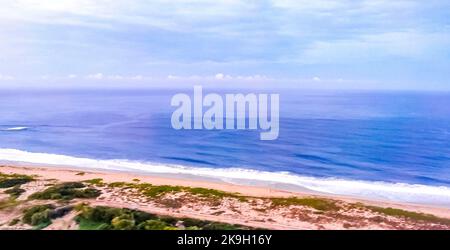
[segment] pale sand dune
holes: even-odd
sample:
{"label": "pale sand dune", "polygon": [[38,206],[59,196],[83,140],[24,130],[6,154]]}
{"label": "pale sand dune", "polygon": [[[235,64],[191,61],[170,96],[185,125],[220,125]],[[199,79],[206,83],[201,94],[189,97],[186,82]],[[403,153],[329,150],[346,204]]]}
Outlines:
{"label": "pale sand dune", "polygon": [[[263,187],[245,186],[226,183],[212,182],[200,180],[174,178],[170,178],[132,173],[126,172],[85,170],[81,170],[76,168],[61,167],[33,166],[0,166],[0,172],[7,173],[14,173],[30,175],[38,175],[44,180],[50,180],[55,179],[59,181],[80,181],[97,178],[101,178],[106,182],[133,182],[134,179],[138,179],[142,182],[151,183],[155,185],[174,185],[215,189],[235,193],[239,193],[246,196],[263,197],[268,197],[315,196],[334,199],[349,202],[361,202],[368,205],[373,205],[383,207],[390,207],[431,214],[445,218],[450,218],[450,209],[443,207],[437,207],[422,205],[400,203],[361,199],[357,198],[335,195],[319,194],[307,191],[297,192],[278,190]],[[43,183],[38,184],[33,184],[33,192],[43,188]],[[82,172],[84,175],[77,175]]]}

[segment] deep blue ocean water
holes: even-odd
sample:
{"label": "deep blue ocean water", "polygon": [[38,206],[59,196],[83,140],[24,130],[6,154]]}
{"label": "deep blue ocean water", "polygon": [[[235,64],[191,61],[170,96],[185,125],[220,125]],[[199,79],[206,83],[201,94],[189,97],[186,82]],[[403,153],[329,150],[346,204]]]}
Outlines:
{"label": "deep blue ocean water", "polygon": [[374,182],[409,184],[443,187],[442,193],[449,195],[450,179],[450,93],[416,92],[320,91],[284,90],[230,90],[225,93],[280,93],[280,133],[277,141],[259,141],[259,131],[247,130],[173,130],[169,119],[175,108],[170,106],[171,96],[182,91],[192,96],[192,89],[180,90],[42,90],[34,91],[0,90],[0,153],[12,149],[20,150],[17,156],[1,156],[0,160],[23,161],[27,153],[42,153],[100,160],[116,159],[146,163],[154,163],[208,169],[250,169],[266,172],[282,172],[289,175],[327,179],[337,179]]}

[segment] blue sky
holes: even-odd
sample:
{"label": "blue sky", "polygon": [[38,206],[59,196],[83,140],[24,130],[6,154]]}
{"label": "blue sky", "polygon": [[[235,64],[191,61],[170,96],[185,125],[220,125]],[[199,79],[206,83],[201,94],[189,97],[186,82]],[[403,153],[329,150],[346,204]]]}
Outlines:
{"label": "blue sky", "polygon": [[36,87],[53,86],[150,86],[196,84],[212,84],[216,86],[284,86],[327,89],[405,89],[450,90],[450,2],[445,0],[414,1],[398,0],[365,0],[361,1],[339,0],[261,0],[255,1],[219,0],[181,0],[161,1],[129,0],[125,1],[91,0],[0,0],[0,86],[32,86]]}

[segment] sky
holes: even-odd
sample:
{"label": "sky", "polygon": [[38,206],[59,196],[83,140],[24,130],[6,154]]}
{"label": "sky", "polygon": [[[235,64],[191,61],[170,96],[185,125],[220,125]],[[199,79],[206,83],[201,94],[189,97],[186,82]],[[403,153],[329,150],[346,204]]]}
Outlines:
{"label": "sky", "polygon": [[332,89],[395,89],[418,90],[450,90],[450,0],[360,0],[251,0],[247,1],[229,0],[129,0],[125,1],[97,0],[0,0],[0,86],[50,87],[97,86],[111,87],[122,86],[181,86],[185,84],[211,84],[215,86],[257,86]]}

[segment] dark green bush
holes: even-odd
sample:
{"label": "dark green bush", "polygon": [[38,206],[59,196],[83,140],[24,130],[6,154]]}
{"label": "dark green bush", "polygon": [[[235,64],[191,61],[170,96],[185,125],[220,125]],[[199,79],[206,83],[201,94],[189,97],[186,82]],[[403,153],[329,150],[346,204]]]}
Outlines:
{"label": "dark green bush", "polygon": [[203,227],[209,223],[209,221],[200,220],[191,218],[185,218],[181,219],[183,221],[183,225],[186,227],[198,227],[202,228]]}
{"label": "dark green bush", "polygon": [[20,185],[17,185],[12,188],[5,191],[4,192],[4,193],[8,194],[12,197],[16,198],[20,196],[20,195],[26,191],[26,190],[20,188]]}
{"label": "dark green bush", "polygon": [[110,224],[113,218],[120,216],[123,213],[121,208],[115,208],[99,206],[94,208],[88,207],[84,208],[80,216],[85,219],[96,222],[101,222]]}
{"label": "dark green bush", "polygon": [[38,205],[24,210],[24,214],[22,218],[22,221],[27,224],[35,226],[45,224],[49,224],[51,221],[51,214],[53,210],[54,212],[54,206],[50,204],[45,204],[47,205]]}
{"label": "dark green bush", "polygon": [[135,221],[132,214],[123,214],[121,215],[116,217],[111,220],[111,224],[114,230],[131,230],[135,228]]}
{"label": "dark green bush", "polygon": [[78,182],[68,182],[66,183],[58,184],[47,189],[41,192],[38,192],[31,195],[30,198],[35,199],[41,199],[64,200],[70,200],[76,198],[93,198],[97,197],[101,195],[101,191],[93,188],[89,188],[81,189],[86,186],[82,183]]}
{"label": "dark green bush", "polygon": [[170,226],[166,223],[162,221],[158,220],[148,220],[144,222],[143,222],[138,225],[138,229],[141,230],[163,230],[170,229]]}
{"label": "dark green bush", "polygon": [[12,178],[0,179],[0,188],[8,188],[13,187],[17,185],[21,185],[29,182],[32,181],[32,178],[28,177],[20,177],[16,178]]}
{"label": "dark green bush", "polygon": [[[80,226],[80,229],[87,229],[91,230],[98,229],[127,230],[175,230],[177,223],[180,219],[174,217],[164,216],[159,216],[141,211],[126,209],[106,207],[102,206],[94,207],[83,206],[79,206],[80,215],[76,219]],[[213,230],[222,230],[247,229],[244,227],[233,225],[187,218],[182,219],[184,227],[190,230],[206,229]]]}

